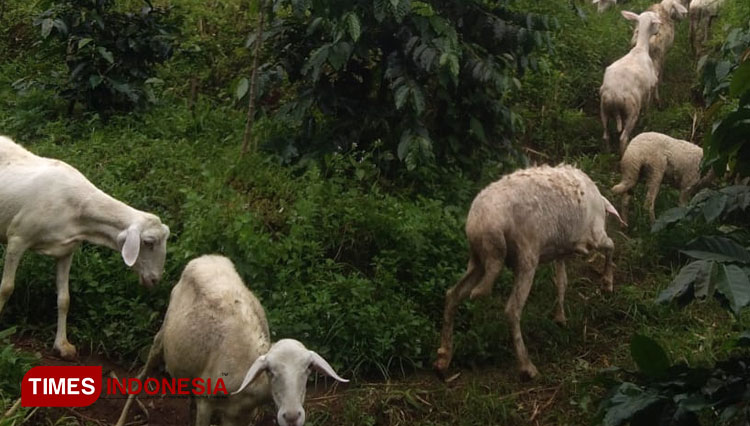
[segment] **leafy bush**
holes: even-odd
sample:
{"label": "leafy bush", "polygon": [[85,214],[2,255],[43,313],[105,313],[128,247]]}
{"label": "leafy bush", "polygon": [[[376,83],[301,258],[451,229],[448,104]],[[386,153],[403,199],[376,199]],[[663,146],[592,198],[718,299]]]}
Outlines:
{"label": "leafy bush", "polygon": [[[290,139],[285,133],[268,145],[278,151],[300,156],[349,150],[353,144],[368,151],[376,147],[374,161],[383,171],[396,168],[392,161],[399,158],[410,171],[439,159],[454,162],[481,148],[489,148],[506,156],[511,150],[511,135],[522,127],[519,116],[510,109],[506,96],[520,84],[517,75],[538,65],[532,51],[549,44],[548,30],[554,27],[554,21],[540,15],[510,11],[505,1],[498,2],[445,0],[429,2],[406,0],[319,1],[279,0],[273,2],[272,20],[262,39],[273,56],[261,69],[259,96],[280,97],[267,89],[268,83],[280,78],[288,80],[293,93],[274,102],[267,109],[274,117],[297,129]],[[246,96],[247,85],[244,80],[238,87],[238,96]],[[261,41],[252,34],[247,46]]]}
{"label": "leafy bush", "polygon": [[167,60],[172,55],[175,39],[176,23],[171,20],[167,9],[153,8],[148,0],[138,13],[125,13],[113,10],[114,0],[67,0],[54,3],[36,19],[34,24],[40,27],[42,40],[57,40],[56,47],[64,56],[68,74],[64,82],[56,83],[61,97],[69,101],[71,109],[75,102],[80,102],[91,110],[102,112],[114,110],[129,110],[148,101],[152,103],[155,99],[152,86],[161,82],[154,77],[154,66]]}
{"label": "leafy bush", "polygon": [[731,426],[747,424],[750,420],[750,410],[747,403],[750,380],[750,357],[738,356],[719,363],[710,368],[692,368],[682,364],[671,365],[663,348],[656,342],[646,336],[636,335],[631,342],[631,354],[639,369],[639,373],[625,372],[628,376],[639,381],[641,385],[628,381],[617,383],[611,390],[600,406],[597,423],[604,426],[619,426],[625,424],[644,426]]}
{"label": "leafy bush", "polygon": [[26,353],[16,350],[9,340],[9,337],[15,333],[16,329],[15,326],[4,330],[0,330],[0,400],[5,396],[15,396],[20,395],[21,385],[22,379],[25,374],[33,365],[36,360],[36,358]]}

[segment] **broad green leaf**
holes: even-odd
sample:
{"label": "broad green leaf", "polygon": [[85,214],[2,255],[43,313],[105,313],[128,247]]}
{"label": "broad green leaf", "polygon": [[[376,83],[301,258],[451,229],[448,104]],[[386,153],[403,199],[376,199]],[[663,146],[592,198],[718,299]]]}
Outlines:
{"label": "broad green leaf", "polygon": [[100,45],[97,49],[101,57],[111,64],[115,63],[114,62],[113,54],[104,47]]}
{"label": "broad green leaf", "polygon": [[53,27],[53,20],[49,18],[42,20],[42,28],[41,32],[42,38],[47,38],[50,34]]}
{"label": "broad green leaf", "polygon": [[659,402],[664,400],[665,398],[651,391],[645,391],[641,388],[633,383],[626,382],[619,385],[613,396],[607,401],[608,405],[606,414],[603,419],[603,426],[620,426],[631,419],[636,414]]}
{"label": "broad green leaf", "polygon": [[249,80],[245,77],[241,78],[237,85],[235,92],[235,96],[236,100],[239,100],[243,98],[247,93],[249,89]]}
{"label": "broad green leaf", "polygon": [[96,88],[103,80],[102,76],[95,74],[96,75],[91,75],[89,78],[89,84],[91,88]]}
{"label": "broad green leaf", "polygon": [[655,300],[656,303],[666,303],[680,298],[688,292],[693,286],[696,281],[704,281],[710,277],[710,270],[713,269],[714,261],[699,260],[690,263],[682,268],[672,282]]}
{"label": "broad green leaf", "polygon": [[424,95],[421,88],[417,86],[413,86],[410,90],[412,100],[415,112],[420,117],[424,111],[426,106],[425,99]]}
{"label": "broad green leaf", "polygon": [[641,372],[651,377],[661,377],[671,365],[665,351],[658,342],[644,335],[636,334],[631,341],[630,348],[633,359]]}
{"label": "broad green leaf", "polygon": [[328,61],[335,70],[339,70],[342,69],[349,59],[352,49],[351,44],[345,41],[340,41],[332,46],[329,53],[328,57]]}
{"label": "broad green leaf", "polygon": [[725,208],[727,204],[727,198],[725,195],[721,194],[708,199],[703,208],[703,214],[705,219],[707,223],[712,223],[716,219],[723,213]]}
{"label": "broad green leaf", "polygon": [[719,262],[737,262],[746,264],[750,263],[750,254],[747,250],[732,239],[720,236],[707,236],[701,237],[690,243],[687,250],[680,250],[684,253],[692,258],[704,260],[711,260]]}
{"label": "broad green leaf", "polygon": [[744,93],[750,91],[750,61],[746,61],[739,66],[732,74],[732,80],[730,86],[730,95],[734,97],[738,97]]}
{"label": "broad green leaf", "polygon": [[745,330],[735,339],[734,344],[735,346],[740,347],[750,347],[750,330]]}
{"label": "broad green leaf", "polygon": [[394,96],[395,105],[397,110],[401,110],[406,103],[408,96],[409,92],[409,88],[407,84],[402,84],[395,89]]}
{"label": "broad green leaf", "polygon": [[664,229],[671,224],[679,221],[685,218],[689,210],[685,207],[676,207],[668,210],[661,214],[654,223],[651,229],[651,232],[656,232],[660,231]]}
{"label": "broad green leaf", "polygon": [[399,160],[403,161],[406,157],[409,151],[414,138],[412,132],[409,130],[407,130],[402,133],[399,144],[397,150],[397,155]]}
{"label": "broad green leaf", "polygon": [[486,143],[487,141],[483,126],[475,116],[471,116],[470,121],[470,127],[472,132],[481,142]]}
{"label": "broad green leaf", "polygon": [[730,308],[735,315],[739,315],[740,310],[750,303],[750,281],[747,275],[743,269],[735,265],[721,265],[719,269],[717,285],[717,290],[727,298]]}
{"label": "broad green leaf", "polygon": [[78,48],[79,50],[86,46],[88,44],[94,40],[90,38],[83,38],[79,40],[78,44]]}
{"label": "broad green leaf", "polygon": [[352,12],[347,14],[346,19],[347,29],[352,40],[356,43],[359,39],[361,34],[361,24],[357,14]]}

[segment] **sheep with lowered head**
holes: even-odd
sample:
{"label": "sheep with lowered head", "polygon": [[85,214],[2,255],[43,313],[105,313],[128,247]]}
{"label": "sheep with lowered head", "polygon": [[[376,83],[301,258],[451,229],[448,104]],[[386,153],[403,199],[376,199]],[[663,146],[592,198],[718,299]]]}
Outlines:
{"label": "sheep with lowered head", "polygon": [[622,177],[622,181],[612,188],[613,193],[622,195],[621,213],[624,221],[628,221],[628,206],[631,196],[631,192],[637,183],[641,174],[645,174],[647,193],[644,205],[649,212],[649,217],[652,224],[655,220],[654,203],[659,191],[661,183],[664,178],[671,180],[680,191],[679,203],[684,206],[694,193],[709,183],[713,178],[714,174],[711,170],[703,179],[700,174],[700,165],[703,155],[702,148],[687,141],[676,139],[660,133],[652,132],[645,132],[636,136],[628,146],[620,162]]}
{"label": "sheep with lowered head", "polygon": [[[254,408],[269,400],[273,400],[278,408],[277,421],[280,426],[302,426],[305,422],[304,401],[308,376],[313,368],[341,382],[345,382],[322,357],[296,340],[286,338],[271,345],[268,324],[264,310],[260,303],[239,277],[231,261],[224,256],[208,255],[190,261],[172,292],[163,325],[155,338],[145,367],[139,377],[142,381],[163,359],[167,372],[174,378],[201,378],[216,383],[219,378],[223,379],[228,390],[235,391],[225,398],[196,397],[196,426],[209,426],[212,415],[219,414],[224,426],[247,425]],[[124,425],[134,395],[130,395],[117,424]]]}
{"label": "sheep with lowered head", "polygon": [[[681,4],[679,0],[662,0],[661,2],[651,5],[647,10],[657,13],[660,19],[661,23],[656,34],[652,35],[649,41],[649,53],[656,69],[657,77],[659,82],[663,80],[663,70],[667,52],[674,42],[675,28],[675,21],[683,19],[689,11]],[[631,42],[632,46],[636,44],[638,38],[639,30],[636,26]],[[656,100],[659,101],[658,83],[654,90]]]}
{"label": "sheep with lowered head", "polygon": [[616,122],[619,135],[620,154],[623,153],[642,109],[648,104],[658,81],[656,68],[649,52],[649,40],[651,36],[657,33],[661,20],[656,13],[649,11],[644,12],[639,15],[628,11],[621,11],[622,15],[627,19],[637,21],[639,34],[636,44],[627,54],[606,68],[600,90],[600,114],[604,130],[603,137],[607,150],[610,148],[609,137],[608,120],[613,118]]}
{"label": "sheep with lowered head", "polygon": [[163,273],[169,229],[156,215],[137,210],[113,198],[97,188],[72,166],[57,160],[36,156],[8,138],[0,135],[0,242],[6,244],[2,280],[0,284],[0,313],[14,290],[16,270],[25,251],[31,250],[57,258],[57,289],[58,321],[54,348],[65,359],[75,359],[76,349],[67,339],[66,323],[69,306],[69,275],[73,253],[81,242],[85,241],[119,250],[125,263],[139,274],[141,283],[150,286],[159,281]]}
{"label": "sheep with lowered head", "polygon": [[712,22],[718,15],[719,10],[725,0],[691,0],[689,7],[690,29],[689,28],[690,41],[693,51],[697,54],[703,45],[708,40],[710,29]]}
{"label": "sheep with lowered head", "polygon": [[530,291],[537,265],[555,260],[555,282],[558,294],[555,317],[556,322],[564,323],[566,319],[563,304],[567,281],[564,258],[575,253],[587,254],[591,249],[601,250],[605,253],[604,290],[613,290],[613,242],[606,233],[605,224],[607,212],[619,217],[614,207],[600,193],[593,181],[583,171],[568,165],[560,165],[556,167],[542,166],[517,171],[487,186],[474,199],[467,217],[466,230],[470,251],[470,256],[466,272],[457,284],[446,292],[442,335],[435,368],[441,376],[449,366],[453,352],[452,346],[454,317],[459,303],[468,297],[474,298],[489,295],[504,263],[512,268],[515,276],[513,287],[505,308],[511,327],[512,336],[522,378],[533,378],[539,373],[529,358],[523,339],[520,324],[522,311]]}

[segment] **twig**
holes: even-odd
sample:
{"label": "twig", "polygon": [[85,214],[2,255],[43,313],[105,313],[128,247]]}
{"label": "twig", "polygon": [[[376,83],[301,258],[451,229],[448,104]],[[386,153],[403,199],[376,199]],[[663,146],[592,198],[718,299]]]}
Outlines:
{"label": "twig", "polygon": [[88,422],[91,422],[101,426],[107,426],[106,424],[99,420],[83,414],[77,411],[70,407],[61,407],[64,409],[69,412],[74,416],[77,418],[82,419]]}
{"label": "twig", "polygon": [[[255,101],[258,59],[263,38],[263,30],[265,14],[264,0],[258,0],[258,9],[259,17],[254,49],[250,85],[248,96],[248,110],[241,152],[241,156],[247,153],[250,143],[252,126],[254,121],[255,109]],[[255,145],[253,142],[253,150],[255,150]]]}
{"label": "twig", "polygon": [[531,148],[526,147],[522,148],[526,151],[542,157],[546,159],[549,159],[550,157],[548,155],[541,152],[535,150]]}
{"label": "twig", "polygon": [[7,418],[13,415],[21,405],[21,398],[19,398],[13,405],[10,409],[6,411],[4,415],[0,418],[1,419]]}
{"label": "twig", "polygon": [[692,143],[694,140],[695,134],[697,125],[698,115],[698,111],[694,112],[693,116],[690,140]]}
{"label": "twig", "polygon": [[529,418],[529,422],[533,422],[538,414],[542,412],[551,405],[558,393],[561,387],[561,385],[559,385],[555,390],[551,397],[540,407],[536,406],[532,415],[530,419]]}

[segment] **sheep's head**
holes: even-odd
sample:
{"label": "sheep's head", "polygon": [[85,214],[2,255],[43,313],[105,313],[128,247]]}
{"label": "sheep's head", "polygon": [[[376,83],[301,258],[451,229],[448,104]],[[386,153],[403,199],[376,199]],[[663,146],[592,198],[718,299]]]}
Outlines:
{"label": "sheep's head", "polygon": [[168,227],[162,223],[158,217],[149,214],[146,220],[138,223],[132,224],[118,235],[117,243],[125,264],[133,269],[138,273],[141,284],[150,287],[157,283],[161,278],[163,273],[166,254],[166,244],[170,232]]}
{"label": "sheep's head", "polygon": [[637,21],[637,33],[647,33],[649,38],[658,32],[659,26],[662,22],[657,13],[650,11],[646,11],[640,14],[641,15],[628,11],[622,11],[621,13],[623,17],[629,20]]}
{"label": "sheep's head", "polygon": [[341,378],[325,360],[315,352],[307,349],[298,341],[291,339],[282,339],[274,344],[265,355],[258,357],[247,373],[239,389],[232,394],[236,394],[244,390],[262,372],[266,372],[269,378],[272,397],[278,409],[277,416],[277,421],[280,426],[303,426],[305,421],[305,412],[303,406],[306,390],[307,379],[313,368],[341,382],[348,382],[348,380]]}
{"label": "sheep's head", "polygon": [[597,11],[600,13],[604,11],[612,4],[616,4],[618,0],[592,0],[593,4],[597,5]]}

